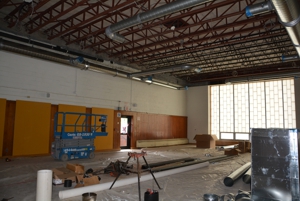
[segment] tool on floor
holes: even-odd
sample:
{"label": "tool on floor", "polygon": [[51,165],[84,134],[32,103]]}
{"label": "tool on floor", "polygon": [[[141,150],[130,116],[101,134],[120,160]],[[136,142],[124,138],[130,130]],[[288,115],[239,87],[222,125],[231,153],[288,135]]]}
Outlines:
{"label": "tool on floor", "polygon": [[[137,166],[136,171],[134,171],[131,169],[123,168],[126,169],[128,172],[137,173],[138,179],[138,183],[139,197],[139,201],[141,201],[140,181],[141,173],[141,172],[148,171],[150,172],[159,189],[162,189],[159,185],[150,167],[145,158],[145,155],[147,155],[145,151],[140,152],[142,153],[133,152],[129,152],[128,155],[129,156],[126,162],[127,165],[129,161],[132,157],[137,160]],[[142,157],[144,161],[148,168],[145,170],[141,170],[141,168],[139,162],[139,158]],[[109,189],[111,189],[112,188],[114,184],[122,173],[119,173],[116,178],[113,182]]]}
{"label": "tool on floor", "polygon": [[128,169],[132,169],[133,168],[132,164],[131,166],[128,166],[128,162],[124,162],[117,160],[116,162],[112,162],[105,168],[104,169],[104,173],[107,173],[114,177],[116,177],[120,174],[124,174],[128,175],[129,173]]}
{"label": "tool on floor", "polygon": [[12,160],[8,158],[5,159],[6,162],[10,162]]}
{"label": "tool on floor", "polygon": [[51,153],[54,159],[59,159],[65,161],[72,159],[87,158],[94,158],[95,155],[94,152],[95,149],[94,142],[95,137],[100,136],[107,136],[106,125],[107,115],[93,114],[84,113],[62,112],[56,112],[54,120],[54,136],[55,140],[52,144],[52,148]]}

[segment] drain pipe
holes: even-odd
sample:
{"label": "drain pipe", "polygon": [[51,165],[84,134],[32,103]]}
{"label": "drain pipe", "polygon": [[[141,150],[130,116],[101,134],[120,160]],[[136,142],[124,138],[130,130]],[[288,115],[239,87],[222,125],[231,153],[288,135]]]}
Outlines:
{"label": "drain pipe", "polygon": [[132,17],[121,21],[107,27],[105,31],[106,35],[111,39],[120,43],[123,43],[125,40],[124,36],[121,35],[115,32],[117,32],[123,30],[127,28],[153,20],[169,14],[183,10],[201,4],[212,1],[213,0],[178,0],[168,4],[155,8],[149,11],[144,12]]}
{"label": "drain pipe", "polygon": [[286,1],[282,0],[270,0],[267,2],[261,3],[249,6],[246,7],[246,16],[249,17],[266,12],[273,10],[275,10],[279,18],[280,23],[285,27],[297,52],[299,57],[300,55],[300,5],[299,0],[290,0]]}

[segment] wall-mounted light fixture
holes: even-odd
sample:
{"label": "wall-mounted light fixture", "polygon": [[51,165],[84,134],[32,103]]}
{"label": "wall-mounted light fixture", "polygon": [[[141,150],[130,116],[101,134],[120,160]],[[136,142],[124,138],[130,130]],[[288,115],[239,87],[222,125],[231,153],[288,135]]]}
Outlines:
{"label": "wall-mounted light fixture", "polygon": [[203,69],[190,65],[186,64],[182,64],[178,65],[164,68],[160,68],[152,70],[144,71],[129,74],[126,76],[130,78],[134,77],[138,77],[150,75],[165,73],[180,71],[190,71],[199,72]]}
{"label": "wall-mounted light fixture", "polygon": [[195,67],[194,70],[194,72],[199,73],[202,71],[202,68],[198,67]]}
{"label": "wall-mounted light fixture", "polygon": [[132,79],[136,80],[141,81],[141,78],[136,77],[132,77]]}
{"label": "wall-mounted light fixture", "polygon": [[78,63],[83,63],[85,61],[83,57],[80,56],[75,58],[70,58],[69,60],[72,65],[78,65]]}
{"label": "wall-mounted light fixture", "polygon": [[84,62],[84,67],[80,70],[88,70],[90,65],[88,61],[84,60],[83,64]]}
{"label": "wall-mounted light fixture", "polygon": [[152,83],[152,76],[150,76],[142,78],[142,80],[150,84]]}
{"label": "wall-mounted light fixture", "polygon": [[177,90],[179,89],[176,87],[165,84],[164,84],[157,82],[152,82],[152,84],[153,84],[165,87]]}

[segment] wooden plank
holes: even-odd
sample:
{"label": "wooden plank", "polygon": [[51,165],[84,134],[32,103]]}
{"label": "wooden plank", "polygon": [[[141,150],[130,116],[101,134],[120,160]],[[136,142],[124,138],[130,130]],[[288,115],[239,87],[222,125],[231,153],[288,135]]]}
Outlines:
{"label": "wooden plank", "polygon": [[3,149],[3,145],[4,131],[5,120],[6,106],[6,99],[0,99],[0,158],[3,154],[2,153]]}
{"label": "wooden plank", "polygon": [[14,129],[15,116],[16,102],[14,101],[7,101],[6,103],[5,122],[4,130],[3,143],[3,148],[2,155],[5,156],[12,156],[13,151],[13,147]]}

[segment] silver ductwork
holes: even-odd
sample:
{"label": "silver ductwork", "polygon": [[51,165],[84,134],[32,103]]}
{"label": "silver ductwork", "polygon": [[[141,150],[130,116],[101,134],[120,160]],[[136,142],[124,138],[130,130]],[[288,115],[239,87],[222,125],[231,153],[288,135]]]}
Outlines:
{"label": "silver ductwork", "polygon": [[129,79],[130,78],[135,77],[140,77],[148,75],[152,75],[162,73],[173,72],[183,70],[193,70],[198,69],[193,66],[187,65],[177,65],[179,66],[174,66],[166,68],[157,69],[153,70],[145,71],[134,73],[128,74]]}
{"label": "silver ductwork", "polygon": [[107,27],[105,32],[107,36],[111,39],[121,43],[125,41],[125,37],[117,33],[118,32],[127,28],[155,19],[159,18],[166,15],[186,9],[197,5],[212,1],[213,0],[178,0],[168,4],[155,8],[152,10],[144,12],[130,18],[121,21]]}
{"label": "silver ductwork", "polygon": [[260,14],[267,12],[269,12],[274,9],[271,2],[269,0],[268,2],[264,2],[256,4],[249,6],[248,5],[245,9],[245,13],[247,17],[251,17],[255,15]]}
{"label": "silver ductwork", "polygon": [[300,4],[299,0],[285,0],[287,1],[279,0],[272,0],[273,5],[279,17],[279,19],[282,24],[286,29],[294,45],[299,56],[300,56],[300,8]]}
{"label": "silver ductwork", "polygon": [[300,1],[298,0],[270,0],[267,2],[259,3],[254,5],[248,6],[246,8],[246,16],[248,17],[266,12],[268,11],[275,10],[279,18],[279,20],[284,27],[285,27],[298,54],[299,57],[300,55],[300,22]]}

